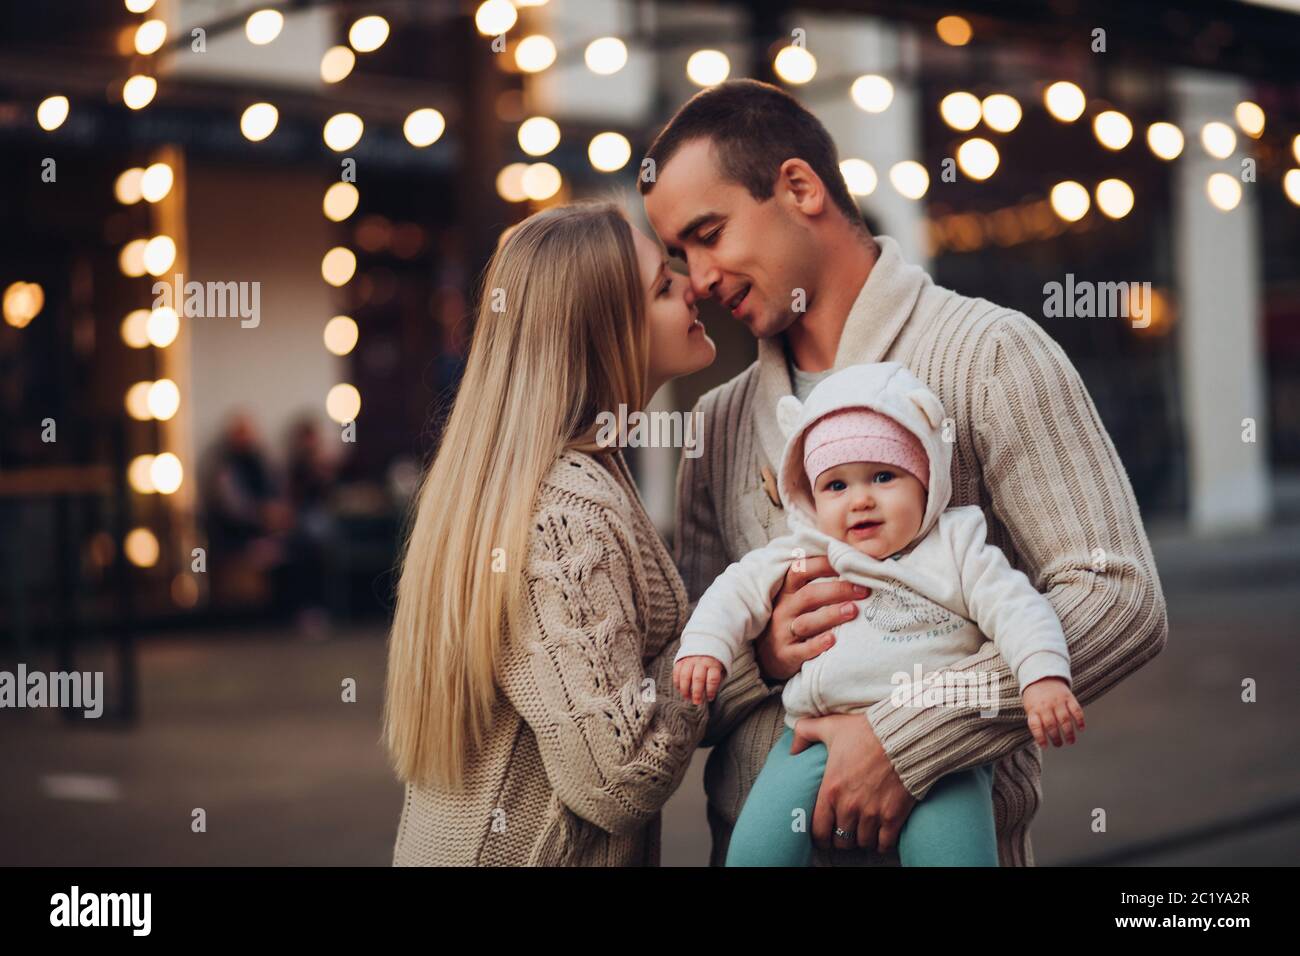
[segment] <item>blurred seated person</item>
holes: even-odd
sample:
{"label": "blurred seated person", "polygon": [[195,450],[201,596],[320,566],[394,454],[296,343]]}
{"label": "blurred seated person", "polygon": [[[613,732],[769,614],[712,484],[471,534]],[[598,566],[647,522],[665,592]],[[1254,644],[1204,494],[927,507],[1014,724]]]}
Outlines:
{"label": "blurred seated person", "polygon": [[287,578],[290,604],[294,610],[299,628],[309,637],[324,637],[328,624],[325,594],[325,557],[334,529],[334,522],[327,506],[329,493],[337,478],[338,460],[326,453],[316,415],[304,412],[294,422],[289,431],[288,474],[288,499],[292,512],[292,528],[288,542],[289,571]]}
{"label": "blurred seated person", "polygon": [[211,455],[209,470],[203,492],[211,567],[219,576],[232,571],[231,577],[238,577],[240,571],[252,571],[267,575],[286,562],[285,534],[293,524],[293,512],[281,495],[263,450],[255,422],[245,411],[239,410],[231,414]]}

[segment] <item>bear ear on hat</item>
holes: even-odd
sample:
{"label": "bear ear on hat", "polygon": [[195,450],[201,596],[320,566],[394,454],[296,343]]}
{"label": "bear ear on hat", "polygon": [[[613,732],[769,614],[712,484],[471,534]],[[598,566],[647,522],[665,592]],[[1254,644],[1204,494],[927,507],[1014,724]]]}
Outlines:
{"label": "bear ear on hat", "polygon": [[778,402],[776,411],[778,425],[786,438],[790,437],[796,429],[803,413],[803,404],[793,395],[785,395]]}
{"label": "bear ear on hat", "polygon": [[935,429],[939,428],[946,416],[942,403],[928,388],[915,388],[908,392],[907,396],[922,412],[930,428]]}

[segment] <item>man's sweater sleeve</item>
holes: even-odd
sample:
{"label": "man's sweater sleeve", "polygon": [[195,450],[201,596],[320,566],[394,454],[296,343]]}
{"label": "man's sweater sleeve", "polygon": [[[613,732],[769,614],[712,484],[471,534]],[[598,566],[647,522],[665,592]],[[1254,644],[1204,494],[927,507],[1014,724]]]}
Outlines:
{"label": "man's sweater sleeve", "polygon": [[633,593],[642,574],[630,528],[612,508],[586,503],[587,507],[551,502],[539,506],[526,569],[518,633],[510,635],[497,673],[502,691],[533,732],[549,780],[558,798],[576,815],[611,833],[629,833],[651,821],[681,782],[704,729],[704,710],[681,699],[671,685],[671,653],[642,660],[643,621],[639,620]]}
{"label": "man's sweater sleeve", "polygon": [[1071,682],[1068,649],[1061,626],[1050,603],[1033,586],[1025,575],[1011,566],[1001,550],[986,541],[986,521],[978,507],[953,509],[940,517],[946,539],[952,548],[954,565],[958,568],[967,615],[994,644],[1016,678],[1021,695],[1030,684],[1047,677],[1058,677]]}
{"label": "man's sweater sleeve", "polygon": [[[973,439],[993,513],[1006,529],[1035,587],[1047,597],[1062,625],[1072,662],[1073,692],[1082,704],[1096,698],[1159,653],[1167,642],[1166,606],[1155,565],[1128,478],[1084,385],[1063,350],[1037,325],[1020,313],[1008,313],[986,335],[978,350],[969,399]],[[988,671],[996,675],[1000,701],[996,716],[982,717],[977,707],[898,707],[887,699],[873,705],[867,714],[899,777],[918,800],[945,774],[999,759],[1032,740],[1014,676],[994,645],[987,642],[979,652],[950,666],[953,671]]]}
{"label": "man's sweater sleeve", "polygon": [[[723,465],[722,459],[730,440],[706,440],[709,435],[726,435],[727,423],[715,391],[703,397],[693,411],[704,413],[704,440],[700,444],[704,454],[694,459],[683,454],[678,472],[673,553],[674,562],[682,575],[689,599],[694,603],[729,564],[714,498],[714,489],[722,487]],[[733,669],[710,707],[709,723],[700,745],[709,748],[724,739],[754,708],[779,690],[771,687],[763,680],[752,645],[748,643],[734,660]]]}

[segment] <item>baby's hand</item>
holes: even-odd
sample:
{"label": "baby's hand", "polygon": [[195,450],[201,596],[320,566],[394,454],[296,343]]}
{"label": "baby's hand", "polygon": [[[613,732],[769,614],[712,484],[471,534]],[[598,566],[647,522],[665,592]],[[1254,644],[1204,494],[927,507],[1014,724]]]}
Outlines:
{"label": "baby's hand", "polygon": [[681,658],[675,663],[673,671],[673,682],[680,695],[698,705],[703,703],[705,694],[710,702],[714,700],[723,677],[724,668],[720,661],[710,656],[698,655]]}
{"label": "baby's hand", "polygon": [[1081,732],[1084,728],[1084,717],[1082,709],[1065,680],[1055,677],[1039,679],[1026,687],[1022,699],[1032,734],[1039,745],[1045,747],[1049,735],[1055,747],[1062,746],[1062,733],[1067,744],[1075,743],[1075,726]]}

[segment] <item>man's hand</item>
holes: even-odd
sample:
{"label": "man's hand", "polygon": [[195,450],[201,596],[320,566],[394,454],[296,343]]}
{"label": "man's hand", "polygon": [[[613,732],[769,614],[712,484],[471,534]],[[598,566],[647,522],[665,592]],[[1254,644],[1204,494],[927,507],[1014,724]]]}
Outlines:
{"label": "man's hand", "polygon": [[[802,718],[797,721],[791,753],[796,755],[817,740],[828,747],[827,764],[814,809],[812,832],[815,845],[822,848],[846,849],[853,846],[885,853],[897,845],[899,834],[916,801],[901,781],[866,717],[862,715],[835,714],[814,718]],[[837,826],[853,835],[846,838],[832,837]]]}
{"label": "man's hand", "polygon": [[778,594],[767,627],[755,640],[755,651],[761,671],[769,680],[787,680],[797,673],[804,662],[826,651],[836,640],[832,627],[852,619],[858,613],[853,601],[867,597],[871,592],[869,588],[839,580],[810,584],[815,579],[836,576],[826,556],[816,556],[803,559],[803,570],[790,569]]}

